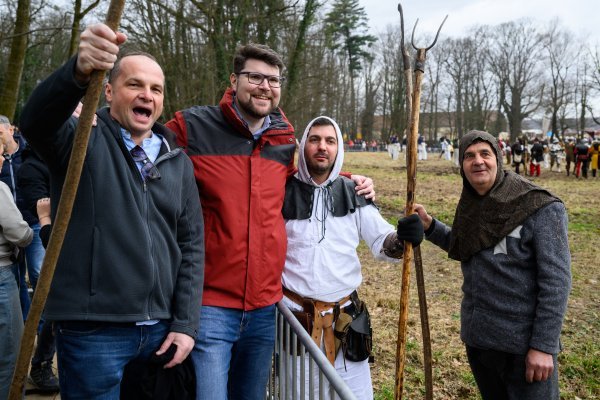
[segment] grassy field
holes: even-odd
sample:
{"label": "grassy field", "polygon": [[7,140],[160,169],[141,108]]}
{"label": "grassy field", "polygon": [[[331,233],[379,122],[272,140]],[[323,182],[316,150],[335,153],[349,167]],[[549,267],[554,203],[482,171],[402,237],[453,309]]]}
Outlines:
{"label": "grassy field", "polygon": [[[565,202],[569,216],[569,237],[572,260],[573,284],[561,340],[564,348],[559,357],[561,399],[600,399],[600,317],[600,292],[598,283],[600,267],[600,178],[584,180],[566,177],[565,173],[543,171],[541,177],[534,179],[536,183],[557,195]],[[461,288],[462,278],[458,262],[449,259],[443,251],[428,242],[423,242],[422,251],[432,341],[434,385],[434,399],[480,399],[459,335]],[[401,264],[390,264],[373,261],[369,250],[363,246],[360,251],[363,268],[364,281],[360,291],[370,308],[374,327],[375,361],[372,371],[377,400],[392,399],[394,388],[396,340],[399,308]],[[377,201],[382,213],[393,224],[405,202],[406,184],[406,171],[404,159],[392,161],[386,153],[346,153],[344,170],[373,177],[377,193]],[[455,207],[460,195],[462,180],[454,163],[438,159],[438,154],[431,154],[429,160],[418,162],[416,201],[424,204],[431,214],[448,224],[452,223]],[[405,378],[405,399],[418,399],[424,397],[424,375],[422,367],[422,345],[419,312],[414,271],[411,271],[409,321]]]}

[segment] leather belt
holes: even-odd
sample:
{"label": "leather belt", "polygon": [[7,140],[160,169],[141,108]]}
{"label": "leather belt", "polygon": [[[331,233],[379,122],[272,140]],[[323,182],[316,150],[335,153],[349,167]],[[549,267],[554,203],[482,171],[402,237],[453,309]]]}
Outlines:
{"label": "leather belt", "polygon": [[[325,302],[318,300],[304,297],[284,287],[283,288],[283,294],[292,301],[303,308],[303,311],[311,315],[313,319],[313,326],[311,336],[316,345],[320,347],[322,340],[325,348],[325,355],[332,365],[334,365],[335,359],[335,343],[333,327],[333,323],[337,320],[340,310],[344,308],[342,305],[351,300],[351,294],[345,297],[336,302]],[[329,310],[334,311],[323,315],[322,313]]]}

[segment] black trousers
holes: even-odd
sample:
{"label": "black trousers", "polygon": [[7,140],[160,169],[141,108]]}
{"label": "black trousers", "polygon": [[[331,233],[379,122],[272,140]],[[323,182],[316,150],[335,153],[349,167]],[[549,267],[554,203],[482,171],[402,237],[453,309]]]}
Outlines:
{"label": "black trousers", "polygon": [[554,369],[549,379],[545,381],[535,381],[528,384],[525,379],[525,355],[518,355],[492,350],[484,350],[466,346],[467,354],[470,366],[483,399],[488,400],[559,400],[557,356],[553,355]]}

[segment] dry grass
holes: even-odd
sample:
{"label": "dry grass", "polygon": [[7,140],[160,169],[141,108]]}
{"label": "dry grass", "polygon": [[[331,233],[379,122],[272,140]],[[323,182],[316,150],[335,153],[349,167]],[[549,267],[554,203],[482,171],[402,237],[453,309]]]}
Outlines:
{"label": "dry grass", "polygon": [[[558,195],[565,202],[569,215],[569,237],[572,256],[573,286],[562,334],[563,352],[559,355],[561,395],[562,399],[600,399],[600,345],[596,337],[600,331],[600,294],[598,287],[600,264],[600,179],[577,180],[562,173],[543,171],[541,177],[535,179],[536,183]],[[461,288],[462,278],[458,263],[448,259],[446,254],[434,245],[424,241],[422,250],[432,342],[434,369],[434,399],[479,399],[478,394],[459,335]],[[393,399],[397,328],[399,309],[401,264],[387,264],[373,261],[368,249],[360,247],[364,281],[360,290],[370,307],[375,333],[376,361],[372,370],[377,399]],[[393,161],[384,153],[346,153],[344,169],[372,177],[375,181],[379,205],[383,215],[394,223],[405,201],[406,185],[406,168],[403,160]],[[416,201],[426,205],[428,211],[446,223],[451,223],[462,184],[457,168],[450,162],[439,159],[435,153],[426,161],[418,162]],[[411,278],[407,356],[405,376],[405,398],[417,399],[424,397],[424,374],[422,370],[422,355],[420,319],[414,274],[411,270]]]}

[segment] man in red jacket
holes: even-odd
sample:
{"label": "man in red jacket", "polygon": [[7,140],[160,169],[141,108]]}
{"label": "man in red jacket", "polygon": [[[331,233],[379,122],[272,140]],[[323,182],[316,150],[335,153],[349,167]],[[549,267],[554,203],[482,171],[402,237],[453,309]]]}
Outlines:
{"label": "man in red jacket", "polygon": [[[197,378],[197,398],[215,400],[264,398],[275,338],[275,303],[282,298],[281,276],[285,258],[287,241],[282,209],[286,180],[294,171],[294,155],[296,144],[293,127],[278,106],[281,94],[283,63],[279,54],[265,45],[249,44],[237,49],[230,78],[231,87],[227,89],[218,106],[195,106],[179,112],[165,125],[173,130],[193,162],[204,215],[206,240],[206,259],[204,292],[199,331],[193,355]],[[359,194],[371,192],[371,180],[358,186]],[[357,183],[363,183],[363,177],[356,177]]]}

